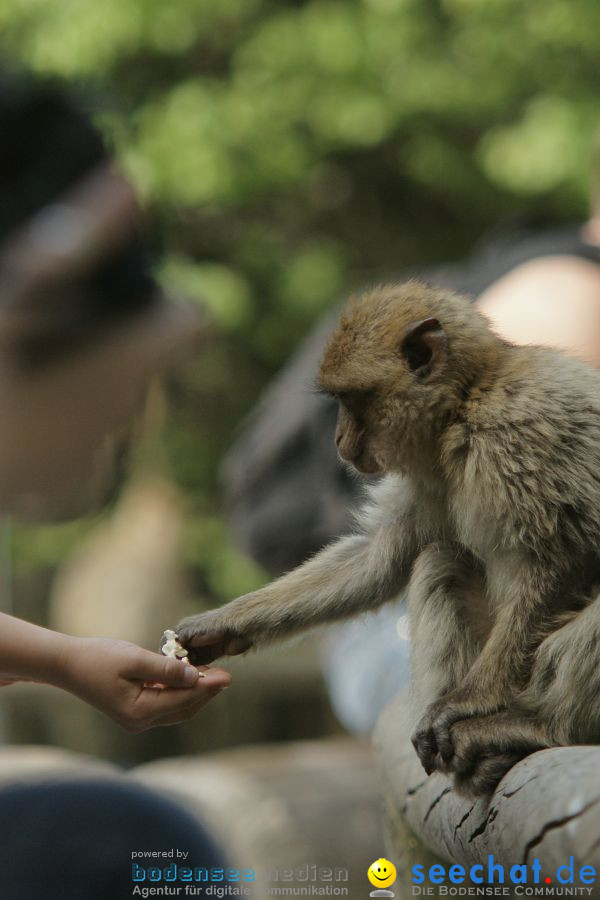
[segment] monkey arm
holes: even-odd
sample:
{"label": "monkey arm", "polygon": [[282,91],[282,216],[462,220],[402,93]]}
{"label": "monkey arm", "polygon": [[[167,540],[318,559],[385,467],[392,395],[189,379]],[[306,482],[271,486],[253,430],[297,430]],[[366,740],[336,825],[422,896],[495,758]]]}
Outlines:
{"label": "monkey arm", "polygon": [[402,524],[396,520],[366,533],[347,536],[327,547],[303,565],[256,592],[240,597],[221,608],[184,619],[176,628],[180,642],[189,649],[193,662],[210,661],[224,655],[235,655],[255,644],[264,643],[300,632],[315,625],[336,621],[379,606],[396,595],[407,582],[417,550],[416,532],[406,524],[414,518],[408,515]]}

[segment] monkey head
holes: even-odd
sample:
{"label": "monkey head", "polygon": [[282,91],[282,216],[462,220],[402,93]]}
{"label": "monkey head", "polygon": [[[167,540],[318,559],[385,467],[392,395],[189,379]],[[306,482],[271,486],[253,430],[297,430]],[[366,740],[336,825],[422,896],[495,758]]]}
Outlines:
{"label": "monkey head", "polygon": [[464,399],[465,393],[501,342],[490,330],[486,320],[463,298],[415,281],[377,287],[351,303],[343,313],[338,327],[327,344],[320,366],[318,381],[321,390],[336,397],[339,406],[335,438],[339,456],[363,474],[383,474],[393,471],[403,471],[435,444],[435,438]]}

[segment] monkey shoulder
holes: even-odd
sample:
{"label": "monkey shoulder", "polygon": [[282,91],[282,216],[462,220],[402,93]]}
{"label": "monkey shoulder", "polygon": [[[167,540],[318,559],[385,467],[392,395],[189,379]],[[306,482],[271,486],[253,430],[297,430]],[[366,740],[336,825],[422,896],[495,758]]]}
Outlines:
{"label": "monkey shoulder", "polygon": [[447,463],[475,466],[481,476],[497,467],[513,472],[528,471],[544,462],[553,473],[559,466],[571,466],[574,458],[594,467],[600,462],[600,372],[561,353],[543,348],[513,348],[522,352],[495,378],[472,389],[455,420],[450,425],[444,440],[443,457]]}
{"label": "monkey shoulder", "polygon": [[494,539],[505,545],[512,542],[538,547],[570,534],[574,543],[600,540],[600,374],[586,365],[556,352],[537,348],[524,348],[504,373],[486,388],[473,391],[461,415],[448,429],[442,452],[442,457],[451,491],[451,505],[464,531],[488,528]]}

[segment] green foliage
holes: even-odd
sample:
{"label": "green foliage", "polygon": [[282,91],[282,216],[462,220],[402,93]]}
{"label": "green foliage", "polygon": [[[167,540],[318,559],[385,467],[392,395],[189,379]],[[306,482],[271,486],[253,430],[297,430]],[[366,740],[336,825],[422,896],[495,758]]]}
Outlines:
{"label": "green foliage", "polygon": [[15,574],[19,576],[38,568],[51,568],[62,562],[68,555],[72,549],[74,544],[86,535],[92,529],[95,519],[84,522],[73,522],[57,525],[26,526],[20,525],[14,526],[12,536],[13,565]]}
{"label": "green foliage", "polygon": [[208,589],[214,597],[231,598],[256,589],[263,585],[266,580],[265,573],[249,559],[241,554],[232,546],[222,519],[215,516],[199,516],[188,525],[185,537],[185,558],[190,565],[195,566],[201,565]]}
{"label": "green foliage", "polygon": [[597,125],[599,4],[593,0],[210,0],[106,0],[2,0],[0,18],[5,53],[39,71],[66,76],[87,90],[101,122],[148,206],[150,224],[168,250],[161,276],[170,284],[209,305],[221,335],[177,380],[166,440],[174,474],[201,510],[215,510],[217,463],[245,411],[254,403],[259,388],[285,359],[316,317],[352,287],[401,271],[406,265],[460,255],[497,218],[535,213],[549,222],[585,214],[590,183],[593,139]]}

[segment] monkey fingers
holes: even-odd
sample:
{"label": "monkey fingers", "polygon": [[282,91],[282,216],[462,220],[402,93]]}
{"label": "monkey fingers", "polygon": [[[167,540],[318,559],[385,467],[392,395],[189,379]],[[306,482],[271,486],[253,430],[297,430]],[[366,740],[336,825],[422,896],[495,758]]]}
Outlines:
{"label": "monkey fingers", "polygon": [[206,665],[224,656],[235,656],[243,653],[252,646],[252,642],[236,635],[227,633],[217,639],[211,635],[200,636],[193,639],[191,643],[187,645],[189,652],[188,658],[193,665]]}

